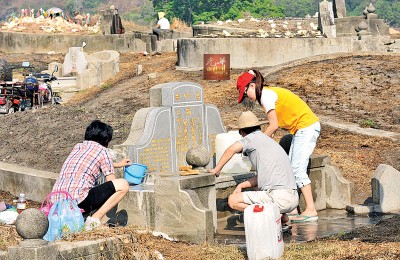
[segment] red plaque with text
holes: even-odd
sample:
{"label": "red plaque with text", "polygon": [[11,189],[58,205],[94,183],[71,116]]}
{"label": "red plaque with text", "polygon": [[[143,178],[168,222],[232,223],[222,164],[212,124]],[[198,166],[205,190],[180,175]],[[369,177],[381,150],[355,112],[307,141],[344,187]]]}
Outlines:
{"label": "red plaque with text", "polygon": [[230,78],[230,54],[204,54],[204,58],[203,79],[206,80],[229,80]]}

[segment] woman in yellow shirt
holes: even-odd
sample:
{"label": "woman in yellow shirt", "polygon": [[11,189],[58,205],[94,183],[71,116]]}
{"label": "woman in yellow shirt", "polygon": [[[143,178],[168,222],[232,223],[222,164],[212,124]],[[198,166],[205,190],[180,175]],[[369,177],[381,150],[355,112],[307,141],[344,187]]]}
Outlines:
{"label": "woman in yellow shirt", "polygon": [[290,162],[295,176],[297,187],[300,188],[305,200],[306,208],[301,215],[296,215],[291,217],[291,222],[308,222],[318,220],[318,216],[313,199],[311,187],[311,182],[307,174],[307,168],[310,157],[316,145],[317,140],[320,134],[320,126],[319,119],[302,99],[290,91],[286,89],[278,87],[270,87],[265,85],[264,78],[258,70],[250,70],[243,73],[237,80],[237,88],[239,92],[238,103],[241,103],[246,97],[259,103],[266,113],[269,121],[269,125],[264,131],[266,135],[272,137],[279,127],[283,128],[289,131],[293,136],[289,153]]}

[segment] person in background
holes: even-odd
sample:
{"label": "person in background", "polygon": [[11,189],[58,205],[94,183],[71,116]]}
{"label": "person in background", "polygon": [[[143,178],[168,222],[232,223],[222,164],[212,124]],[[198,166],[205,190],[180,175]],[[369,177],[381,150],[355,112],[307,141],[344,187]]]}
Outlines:
{"label": "person in background", "polygon": [[302,99],[290,91],[286,89],[278,87],[270,87],[265,85],[264,78],[258,70],[249,70],[240,75],[237,81],[237,89],[239,93],[238,103],[240,103],[247,97],[252,100],[258,102],[266,113],[269,123],[268,127],[264,131],[267,136],[272,138],[279,126],[287,130],[293,135],[289,153],[289,156],[298,189],[300,188],[305,200],[306,208],[299,216],[296,209],[290,216],[292,222],[303,222],[318,221],[318,216],[313,199],[310,180],[307,173],[307,168],[310,157],[316,145],[318,137],[320,136],[320,126],[319,119]]}
{"label": "person in background", "polygon": [[[95,211],[92,216],[88,216],[85,222],[85,226],[86,230],[90,230],[101,225],[101,220],[105,214],[118,204],[129,190],[129,183],[124,179],[116,179],[114,168],[122,167],[131,165],[130,159],[125,159],[113,164],[108,145],[112,138],[113,132],[112,127],[98,120],[94,120],[87,128],[85,134],[84,141],[75,145],[75,146],[63,164],[60,174],[53,187],[53,191],[66,191],[77,201],[79,208],[83,209],[86,214]],[[105,176],[106,182],[95,187],[96,180],[103,175]]]}
{"label": "person in background", "polygon": [[[245,208],[252,204],[262,204],[270,202],[276,203],[282,215],[282,227],[289,219],[285,213],[293,211],[298,205],[298,198],[297,189],[293,173],[288,156],[280,145],[271,138],[262,132],[260,126],[266,122],[260,122],[256,116],[250,111],[246,111],[241,114],[238,120],[239,133],[243,138],[236,142],[226,149],[221,158],[214,169],[208,171],[214,174],[218,177],[223,166],[232,158],[234,154],[241,152],[246,156],[248,156],[257,174],[252,178],[237,185],[236,190],[228,197],[228,203],[231,208],[244,213]],[[244,189],[257,187],[257,191],[244,191]]]}
{"label": "person in background", "polygon": [[163,12],[158,12],[158,19],[159,19],[156,25],[153,29],[153,32],[156,36],[157,34],[157,40],[159,40],[159,36],[160,36],[162,30],[170,30],[170,22],[165,17],[165,13]]}

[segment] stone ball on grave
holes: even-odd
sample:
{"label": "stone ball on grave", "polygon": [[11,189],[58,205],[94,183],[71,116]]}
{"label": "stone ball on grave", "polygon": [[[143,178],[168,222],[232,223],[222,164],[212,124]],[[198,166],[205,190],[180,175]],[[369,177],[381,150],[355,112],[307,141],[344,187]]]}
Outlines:
{"label": "stone ball on grave", "polygon": [[374,13],[376,9],[372,4],[371,2],[367,8],[368,13]]}
{"label": "stone ball on grave", "polygon": [[198,146],[188,150],[186,154],[186,162],[194,168],[203,167],[207,166],[208,165],[210,161],[210,157],[208,149],[204,146]]}
{"label": "stone ball on grave", "polygon": [[367,11],[368,8],[366,6],[363,12],[363,13],[365,17],[368,13],[368,9]]}
{"label": "stone ball on grave", "polygon": [[362,21],[358,24],[358,28],[361,30],[359,31],[366,30],[368,29],[368,24],[364,21]]}
{"label": "stone ball on grave", "polygon": [[16,220],[16,230],[19,235],[24,239],[42,239],[48,230],[49,224],[48,220],[44,213],[38,209],[33,208],[29,208],[21,212],[18,216]]}

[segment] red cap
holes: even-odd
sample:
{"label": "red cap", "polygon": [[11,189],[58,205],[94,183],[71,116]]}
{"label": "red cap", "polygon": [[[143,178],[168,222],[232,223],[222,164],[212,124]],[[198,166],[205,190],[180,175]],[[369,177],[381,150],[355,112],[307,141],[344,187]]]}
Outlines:
{"label": "red cap", "polygon": [[237,89],[239,92],[238,104],[242,102],[244,98],[244,94],[246,87],[252,80],[255,76],[247,71],[238,77],[237,84]]}

